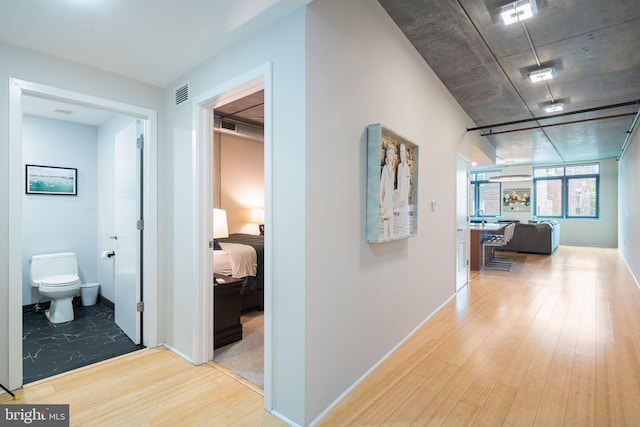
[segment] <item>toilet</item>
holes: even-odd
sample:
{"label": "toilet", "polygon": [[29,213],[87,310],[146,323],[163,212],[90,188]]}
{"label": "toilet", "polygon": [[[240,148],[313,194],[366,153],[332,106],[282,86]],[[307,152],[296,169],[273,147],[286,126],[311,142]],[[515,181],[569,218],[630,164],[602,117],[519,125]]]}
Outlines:
{"label": "toilet", "polygon": [[72,302],[73,297],[79,294],[81,283],[78,273],[77,255],[73,252],[33,255],[30,261],[30,278],[32,286],[38,288],[40,295],[51,300],[50,308],[44,312],[52,323],[68,322],[74,319],[74,312]]}

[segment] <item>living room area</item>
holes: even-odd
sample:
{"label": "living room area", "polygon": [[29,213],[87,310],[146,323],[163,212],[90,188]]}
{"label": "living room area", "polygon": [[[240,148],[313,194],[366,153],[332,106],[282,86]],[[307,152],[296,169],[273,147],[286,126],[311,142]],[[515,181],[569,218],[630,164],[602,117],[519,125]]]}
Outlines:
{"label": "living room area", "polygon": [[[470,176],[469,198],[471,231],[471,269],[477,271],[483,270],[482,242],[496,234],[502,234],[508,224],[515,223],[509,240],[496,249],[502,252],[508,251],[511,258],[514,253],[552,255],[560,245],[588,247],[618,248],[618,165],[614,158],[595,162],[482,168],[472,169]],[[525,261],[526,257],[520,257],[519,261]]]}

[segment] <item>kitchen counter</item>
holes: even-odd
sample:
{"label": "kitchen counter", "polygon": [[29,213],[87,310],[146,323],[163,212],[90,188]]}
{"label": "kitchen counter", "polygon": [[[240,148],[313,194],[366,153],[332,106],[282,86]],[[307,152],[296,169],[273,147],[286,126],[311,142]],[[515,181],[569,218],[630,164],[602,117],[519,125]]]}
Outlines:
{"label": "kitchen counter", "polygon": [[470,266],[471,270],[480,271],[482,264],[482,242],[488,234],[502,234],[504,229],[509,223],[487,223],[483,224],[475,223],[471,223],[470,226],[471,237],[470,248]]}

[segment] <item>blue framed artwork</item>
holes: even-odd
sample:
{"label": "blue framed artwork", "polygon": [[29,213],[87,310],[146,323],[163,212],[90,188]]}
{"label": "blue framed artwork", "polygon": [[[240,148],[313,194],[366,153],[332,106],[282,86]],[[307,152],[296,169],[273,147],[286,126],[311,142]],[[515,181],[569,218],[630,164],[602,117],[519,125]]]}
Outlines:
{"label": "blue framed artwork", "polygon": [[407,238],[417,235],[419,151],[417,145],[379,124],[368,125],[367,134],[367,198],[366,221],[366,237],[368,242],[377,243]]}
{"label": "blue framed artwork", "polygon": [[50,166],[32,165],[26,164],[26,194],[68,195],[77,195],[77,168],[67,168]]}

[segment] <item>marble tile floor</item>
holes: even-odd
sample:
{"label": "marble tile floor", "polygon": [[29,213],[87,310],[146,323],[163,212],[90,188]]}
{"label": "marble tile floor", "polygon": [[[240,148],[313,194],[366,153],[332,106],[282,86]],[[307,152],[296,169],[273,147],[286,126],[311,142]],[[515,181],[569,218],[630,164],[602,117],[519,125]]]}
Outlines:
{"label": "marble tile floor", "polygon": [[115,323],[113,310],[102,304],[98,303],[92,306],[85,307],[80,304],[74,304],[75,319],[70,322],[55,324],[51,323],[45,316],[44,311],[26,310],[23,315],[23,383],[25,384],[134,351],[144,347],[139,345],[135,345]]}

